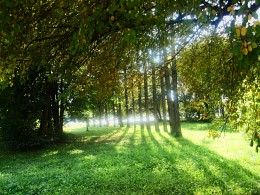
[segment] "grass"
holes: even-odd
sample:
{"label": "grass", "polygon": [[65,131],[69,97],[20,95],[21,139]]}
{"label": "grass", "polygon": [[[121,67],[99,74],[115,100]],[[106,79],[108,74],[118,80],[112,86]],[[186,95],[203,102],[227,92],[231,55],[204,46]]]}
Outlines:
{"label": "grass", "polygon": [[183,137],[177,139],[164,132],[157,132],[152,128],[150,132],[137,126],[130,128],[92,128],[87,133],[84,128],[76,128],[66,129],[70,139],[66,143],[50,147],[43,150],[20,153],[9,153],[5,150],[0,151],[0,194],[260,194],[260,155],[255,152],[241,133],[228,133],[216,140],[207,138],[207,124],[182,123]]}

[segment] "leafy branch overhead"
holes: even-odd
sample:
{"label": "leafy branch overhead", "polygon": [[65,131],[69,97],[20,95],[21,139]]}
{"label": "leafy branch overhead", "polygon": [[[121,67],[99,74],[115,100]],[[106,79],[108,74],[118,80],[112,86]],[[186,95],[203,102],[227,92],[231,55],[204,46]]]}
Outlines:
{"label": "leafy branch overhead", "polygon": [[[178,105],[176,60],[182,60],[179,67],[182,73],[183,84],[190,85],[197,94],[198,98],[204,98],[219,101],[221,95],[226,95],[231,99],[242,88],[240,83],[248,76],[252,75],[252,70],[258,70],[260,49],[260,24],[257,13],[260,7],[260,0],[245,1],[241,0],[145,0],[80,0],[76,1],[54,0],[28,0],[24,1],[12,0],[1,0],[0,5],[0,93],[6,101],[4,105],[8,108],[0,109],[1,115],[8,117],[16,113],[16,107],[11,103],[16,101],[20,108],[20,126],[15,133],[29,130],[22,125],[27,123],[31,125],[29,129],[33,131],[38,128],[40,136],[44,136],[48,133],[62,134],[63,117],[66,110],[78,116],[82,114],[80,109],[74,113],[75,109],[89,102],[96,102],[94,107],[99,114],[107,102],[113,102],[113,110],[118,105],[118,112],[122,114],[122,102],[124,102],[126,113],[130,113],[129,102],[135,102],[134,92],[138,91],[139,109],[142,113],[142,88],[144,88],[144,96],[146,115],[149,116],[149,81],[152,80],[153,102],[156,102],[157,90],[156,86],[160,83],[167,90],[161,89],[163,99],[167,96],[168,108],[174,108],[177,114]],[[206,35],[213,37],[217,34],[223,34],[213,39],[207,39],[204,43],[202,37]],[[8,127],[10,121],[6,120],[6,130],[13,128]],[[173,98],[168,92],[173,90]],[[30,119],[24,123],[24,117]],[[128,96],[131,91],[132,101]],[[210,108],[206,102],[205,109]],[[9,94],[4,97],[5,91]],[[194,74],[189,74],[192,69]],[[160,76],[155,75],[160,71]],[[31,117],[31,112],[36,114]],[[40,122],[40,127],[35,126]],[[26,108],[25,102],[29,102]],[[175,99],[172,104],[171,98]],[[10,111],[9,116],[6,110]],[[172,126],[176,124],[171,122]]]}

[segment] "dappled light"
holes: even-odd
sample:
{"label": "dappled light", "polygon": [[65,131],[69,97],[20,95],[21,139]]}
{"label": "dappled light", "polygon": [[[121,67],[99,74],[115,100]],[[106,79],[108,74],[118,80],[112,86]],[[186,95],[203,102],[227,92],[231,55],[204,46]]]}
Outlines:
{"label": "dappled light", "polygon": [[[54,149],[48,149],[47,151],[29,152],[24,156],[21,154],[14,154],[1,159],[0,180],[1,192],[6,192],[8,186],[12,185],[13,193],[22,190],[22,185],[25,192],[32,192],[53,193],[56,185],[60,186],[60,193],[67,194],[80,192],[91,193],[129,193],[133,192],[138,193],[167,193],[202,194],[219,193],[244,194],[260,192],[259,180],[260,182],[259,167],[253,164],[260,161],[260,158],[249,148],[244,149],[247,145],[246,141],[237,134],[226,134],[225,141],[219,141],[207,138],[207,142],[201,142],[201,133],[206,133],[206,128],[207,124],[193,124],[191,130],[184,130],[184,138],[175,138],[166,132],[162,131],[156,131],[152,125],[150,130],[145,128],[141,129],[140,126],[135,127],[117,129],[109,128],[92,128],[92,131],[86,132],[84,128],[77,128],[70,130],[69,141],[67,145],[61,145]],[[246,153],[242,156],[236,153],[237,157],[229,156],[235,149],[228,151],[228,145],[234,137],[237,139],[237,150],[242,150]],[[26,178],[30,178],[31,181],[40,184],[32,189],[27,180],[20,180],[21,177]],[[242,162],[245,156],[254,158],[254,161]],[[6,164],[9,160],[14,158],[16,159],[15,163],[11,165]],[[214,148],[221,143],[222,148]],[[191,126],[190,124],[183,124],[187,127]],[[28,156],[31,160],[27,161]]]}
{"label": "dappled light", "polygon": [[28,0],[24,1],[12,0],[0,0],[0,162],[0,194],[41,194],[168,194],[260,194],[260,158],[259,154],[260,144],[260,0],[227,0],[183,0],[179,1],[159,0],[114,0],[110,1],[88,0],[67,1],[61,0]]}

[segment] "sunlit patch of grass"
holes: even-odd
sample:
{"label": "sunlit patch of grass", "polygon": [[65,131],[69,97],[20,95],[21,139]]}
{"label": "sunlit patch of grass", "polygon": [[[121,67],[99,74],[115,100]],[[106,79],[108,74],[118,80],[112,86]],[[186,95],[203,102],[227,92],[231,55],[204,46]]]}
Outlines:
{"label": "sunlit patch of grass", "polygon": [[226,135],[214,140],[207,137],[208,124],[196,124],[184,123],[182,127],[183,131],[183,138],[175,138],[166,132],[156,132],[153,126],[151,130],[143,129],[139,126],[128,128],[105,128],[91,127],[89,132],[84,127],[67,129],[68,139],[66,143],[51,147],[45,150],[22,153],[3,153],[0,157],[0,194],[126,194],[255,194],[260,193],[260,172],[259,167],[260,157],[248,144],[244,137],[239,133],[226,133]]}

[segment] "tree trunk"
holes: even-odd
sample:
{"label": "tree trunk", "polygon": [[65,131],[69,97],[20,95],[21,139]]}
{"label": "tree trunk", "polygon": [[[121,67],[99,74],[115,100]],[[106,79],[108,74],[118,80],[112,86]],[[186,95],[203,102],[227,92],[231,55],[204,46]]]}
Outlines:
{"label": "tree trunk", "polygon": [[140,81],[139,80],[138,87],[138,103],[139,111],[140,119],[140,123],[141,129],[144,129],[143,117],[142,104],[142,86]]}
{"label": "tree trunk", "polygon": [[[60,115],[59,117],[60,121],[59,119],[60,125],[60,132],[62,135],[63,131],[64,116],[65,108],[65,103],[64,98],[61,98],[60,103],[60,111],[59,115]],[[63,82],[61,82],[60,87],[60,93],[62,94],[64,90],[63,87]]]}
{"label": "tree trunk", "polygon": [[166,87],[167,99],[168,111],[170,127],[170,133],[174,134],[175,133],[174,124],[173,125],[174,121],[174,108],[173,101],[171,95],[172,97],[172,92],[171,88],[170,77],[169,69],[166,63],[164,67],[165,73],[165,81]]}
{"label": "tree trunk", "polygon": [[106,126],[109,126],[109,122],[108,113],[108,107],[109,106],[105,105],[105,116]]}
{"label": "tree trunk", "polygon": [[48,128],[48,124],[49,120],[48,122],[49,114],[48,116],[49,112],[49,106],[47,102],[46,103],[44,110],[43,108],[42,115],[40,125],[39,131],[39,135],[40,137],[44,137],[47,133]]}
{"label": "tree trunk", "polygon": [[96,114],[97,113],[93,112],[93,120],[92,118],[93,122],[93,126],[96,127],[96,121],[95,116],[96,118]]}
{"label": "tree trunk", "polygon": [[176,137],[178,137],[182,136],[180,121],[179,106],[178,94],[177,87],[177,75],[176,64],[175,59],[172,63],[171,69],[172,71],[172,81],[173,99],[173,108],[174,106],[173,119],[174,120],[173,123],[174,133]]}
{"label": "tree trunk", "polygon": [[118,120],[120,127],[123,127],[122,112],[122,107],[121,103],[118,103]]}
{"label": "tree trunk", "polygon": [[165,91],[165,85],[164,76],[162,76],[160,77],[161,91],[161,97],[162,95],[161,102],[162,100],[161,104],[162,102],[162,109],[163,127],[164,131],[167,131],[167,111],[166,106]]}
{"label": "tree trunk", "polygon": [[132,113],[133,119],[134,127],[136,127],[136,123],[135,110],[135,104],[134,91],[133,89],[134,87],[132,83],[132,94],[131,92],[132,98]]}
{"label": "tree trunk", "polygon": [[159,131],[158,115],[157,113],[158,111],[157,98],[156,83],[156,74],[155,65],[152,65],[152,85],[153,101],[153,108],[154,112],[155,124],[155,130],[158,131]]}
{"label": "tree trunk", "polygon": [[115,101],[113,101],[113,124],[115,128],[117,123],[116,122],[116,110],[115,105],[116,107]]}
{"label": "tree trunk", "polygon": [[148,81],[147,66],[145,62],[144,67],[144,88],[145,102],[145,106],[146,122],[146,126],[148,130],[150,130],[150,126],[149,111],[149,103],[148,94],[149,96],[148,91]]}
{"label": "tree trunk", "polygon": [[51,105],[50,99],[50,95],[47,82],[45,84],[45,98],[44,107],[42,111],[41,122],[40,121],[39,135],[40,137],[44,137],[47,133],[48,130],[49,116]]}
{"label": "tree trunk", "polygon": [[103,108],[101,104],[102,103],[98,103],[98,111],[99,123],[99,127],[102,127],[102,121],[103,111],[102,110]]}
{"label": "tree trunk", "polygon": [[124,71],[124,85],[125,91],[124,89],[125,104],[126,118],[127,122],[127,126],[128,128],[130,127],[129,116],[129,101],[127,85],[127,72],[125,68]]}
{"label": "tree trunk", "polygon": [[51,107],[53,119],[54,125],[54,130],[56,135],[59,136],[61,135],[60,128],[61,124],[60,126],[59,108],[58,91],[58,85],[57,83],[53,83],[50,85],[51,93],[50,92],[51,100]]}

